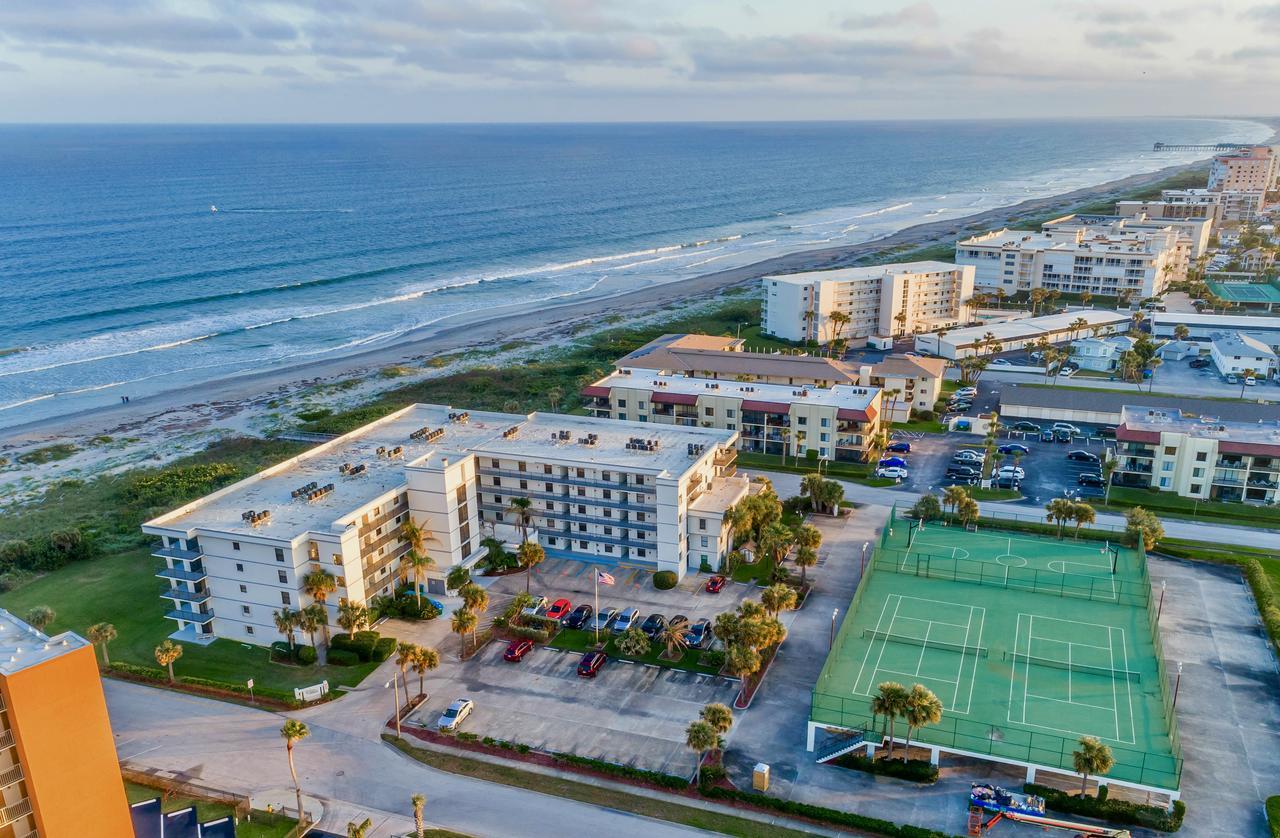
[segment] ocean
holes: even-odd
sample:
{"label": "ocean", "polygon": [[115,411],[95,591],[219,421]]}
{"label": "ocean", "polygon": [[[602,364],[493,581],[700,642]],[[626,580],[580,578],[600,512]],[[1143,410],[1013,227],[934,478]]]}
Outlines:
{"label": "ocean", "polygon": [[866,241],[923,221],[960,216],[1198,158],[1196,152],[1152,153],[1152,142],[1258,141],[1271,129],[1245,120],[1152,120],[709,124],[362,126],[0,126],[0,427],[40,420],[229,376],[288,366],[389,343],[453,314],[516,304],[537,308],[609,284],[670,282],[792,251]]}

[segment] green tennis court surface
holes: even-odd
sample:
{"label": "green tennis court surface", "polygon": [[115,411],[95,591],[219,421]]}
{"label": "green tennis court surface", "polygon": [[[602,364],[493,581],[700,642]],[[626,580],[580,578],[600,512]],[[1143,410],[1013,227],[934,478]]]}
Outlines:
{"label": "green tennis court surface", "polygon": [[1152,622],[1151,591],[1143,554],[1133,549],[1096,541],[1046,538],[984,530],[975,532],[933,523],[913,532],[909,521],[893,520],[885,533],[814,690],[811,721],[848,728],[872,728],[869,701],[880,683],[925,684],[939,697],[945,708],[942,724],[915,732],[913,740],[953,750],[1068,771],[1080,736],[1095,736],[1111,746],[1116,762],[1109,779],[1176,790],[1181,769],[1167,683]]}
{"label": "green tennis court surface", "polygon": [[1234,302],[1266,304],[1271,303],[1280,303],[1280,287],[1273,283],[1223,282],[1211,281],[1206,284],[1214,294],[1222,299]]}

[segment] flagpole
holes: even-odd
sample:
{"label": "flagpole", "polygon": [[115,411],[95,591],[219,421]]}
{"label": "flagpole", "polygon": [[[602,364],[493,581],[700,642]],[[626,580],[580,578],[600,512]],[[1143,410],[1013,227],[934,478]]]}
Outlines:
{"label": "flagpole", "polygon": [[594,620],[595,630],[595,644],[599,646],[599,617],[598,598],[599,570],[593,574],[594,584],[594,612],[597,618]]}

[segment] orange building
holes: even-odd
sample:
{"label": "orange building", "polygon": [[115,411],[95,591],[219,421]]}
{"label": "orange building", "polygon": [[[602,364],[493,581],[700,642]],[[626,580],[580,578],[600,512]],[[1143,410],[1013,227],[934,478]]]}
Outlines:
{"label": "orange building", "polygon": [[133,831],[95,655],[90,643],[70,631],[50,637],[0,608],[0,838],[99,836],[106,838],[132,838]]}

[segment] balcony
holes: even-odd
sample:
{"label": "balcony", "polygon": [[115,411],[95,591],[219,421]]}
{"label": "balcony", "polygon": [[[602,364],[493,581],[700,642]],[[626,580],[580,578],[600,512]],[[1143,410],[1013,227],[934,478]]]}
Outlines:
{"label": "balcony", "polygon": [[14,739],[12,729],[7,729],[0,732],[0,751],[11,747],[14,745]]}
{"label": "balcony", "polygon": [[[653,522],[633,520],[626,518],[600,517],[569,511],[540,510],[536,508],[530,511],[533,517],[559,521],[591,523],[628,529],[644,530],[656,532],[657,528],[656,518]],[[497,512],[503,512],[506,508],[493,504],[485,503],[480,505],[484,511]]]}
{"label": "balcony", "polygon": [[1241,460],[1220,460],[1214,463],[1216,468],[1222,469],[1239,470],[1245,469],[1245,463]]}
{"label": "balcony", "polygon": [[206,572],[201,568],[197,570],[185,570],[177,568],[165,568],[154,574],[159,578],[176,581],[193,582],[198,582],[206,579]]}
{"label": "balcony", "polygon": [[1228,475],[1216,472],[1211,482],[1217,485],[1240,486],[1244,486],[1244,481],[1241,477],[1233,475]]}
{"label": "balcony", "polygon": [[174,587],[168,587],[161,590],[160,597],[195,604],[197,604],[207,601],[210,597],[209,591],[192,591]]}
{"label": "balcony", "polygon": [[202,612],[182,609],[176,609],[165,612],[164,616],[169,619],[179,620],[196,623],[202,625],[211,622],[215,614],[211,611],[206,611]]}
{"label": "balcony", "polygon": [[23,774],[21,765],[15,765],[0,772],[0,790],[19,782],[23,779]]}
{"label": "balcony", "polygon": [[1133,445],[1126,443],[1122,443],[1118,448],[1118,453],[1131,457],[1154,458],[1155,454],[1155,450],[1148,447]]}
{"label": "balcony", "polygon": [[1151,474],[1153,470],[1152,464],[1133,461],[1120,463],[1119,471],[1143,474]]}
{"label": "balcony", "polygon": [[[566,483],[572,486],[586,486],[638,493],[656,494],[656,486],[651,484],[638,484],[627,481],[605,481],[578,477],[515,471],[488,467],[481,467],[478,474],[486,476],[513,477],[526,480],[530,483]],[[516,489],[516,492],[524,492],[516,487],[503,486],[495,487],[485,486],[481,488],[491,491]],[[507,495],[515,492],[505,491]]]}
{"label": "balcony", "polygon": [[32,806],[29,799],[24,799],[13,805],[0,809],[0,827],[6,826],[22,818],[32,814]]}
{"label": "balcony", "polygon": [[153,552],[152,555],[156,557],[168,559],[176,559],[189,562],[197,560],[203,557],[203,552],[198,550],[195,551],[173,547],[164,547]]}

